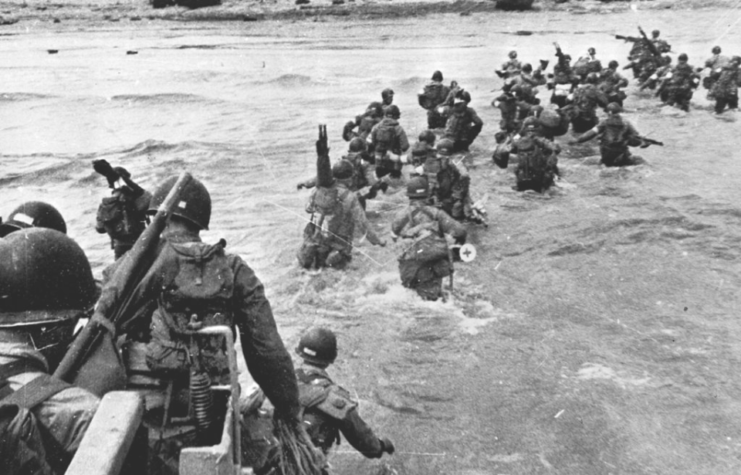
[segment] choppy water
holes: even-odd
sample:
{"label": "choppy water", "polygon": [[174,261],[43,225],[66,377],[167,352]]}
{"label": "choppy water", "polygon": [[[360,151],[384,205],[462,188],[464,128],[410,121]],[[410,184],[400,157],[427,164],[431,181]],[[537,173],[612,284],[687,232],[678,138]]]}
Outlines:
{"label": "choppy water", "polygon": [[[24,200],[44,200],[56,206],[67,219],[69,234],[83,246],[97,274],[113,258],[106,238],[93,231],[97,203],[108,193],[104,179],[93,172],[90,161],[101,158],[128,168],[139,183],[151,189],[163,178],[187,169],[207,185],[215,202],[209,241],[224,237],[230,250],[244,256],[265,282],[283,333],[292,345],[298,331],[314,323],[327,323],[339,331],[342,356],[334,372],[361,399],[361,411],[381,433],[395,438],[399,452],[390,462],[366,462],[343,443],[333,462],[344,473],[375,473],[392,467],[400,473],[564,473],[729,473],[741,473],[738,365],[737,286],[740,280],[741,201],[738,115],[715,118],[702,90],[696,94],[691,114],[662,109],[650,95],[630,96],[627,115],[640,131],[667,144],[639,151],[650,164],[630,170],[605,170],[596,166],[594,145],[564,151],[560,165],[566,176],[559,189],[545,196],[512,192],[513,173],[496,169],[489,158],[499,117],[489,104],[501,82],[492,74],[513,47],[527,60],[553,59],[553,40],[576,58],[592,44],[605,63],[614,58],[623,62],[629,47],[610,35],[636,34],[635,25],[660,29],[677,52],[688,52],[692,64],[701,65],[718,36],[739,16],[739,10],[683,12],[661,11],[606,15],[551,13],[445,16],[382,22],[281,22],[228,24],[131,23],[82,29],[15,24],[0,39],[0,213],[4,216]],[[305,220],[305,192],[295,192],[295,182],[314,174],[316,124],[328,123],[333,159],[345,151],[340,128],[390,85],[402,110],[401,122],[411,139],[425,127],[424,111],[416,105],[416,92],[436,68],[472,92],[472,105],[487,124],[472,150],[473,191],[480,197],[487,193],[491,227],[471,231],[480,256],[474,264],[458,266],[455,296],[449,303],[423,303],[399,285],[395,259],[399,249],[360,246],[350,272],[309,275],[297,270],[294,257]],[[369,205],[374,226],[387,233],[390,213],[406,203],[402,193],[390,194]],[[741,33],[735,28],[719,42],[728,49],[741,43]],[[515,36],[517,30],[533,30],[533,36]]]}

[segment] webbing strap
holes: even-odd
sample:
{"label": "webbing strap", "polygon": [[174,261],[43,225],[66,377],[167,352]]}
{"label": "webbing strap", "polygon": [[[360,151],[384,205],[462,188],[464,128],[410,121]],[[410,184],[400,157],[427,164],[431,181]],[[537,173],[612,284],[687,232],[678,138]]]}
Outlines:
{"label": "webbing strap", "polygon": [[10,395],[0,400],[0,404],[15,404],[30,410],[61,391],[73,386],[63,381],[55,378],[49,375],[44,374],[18,389]]}

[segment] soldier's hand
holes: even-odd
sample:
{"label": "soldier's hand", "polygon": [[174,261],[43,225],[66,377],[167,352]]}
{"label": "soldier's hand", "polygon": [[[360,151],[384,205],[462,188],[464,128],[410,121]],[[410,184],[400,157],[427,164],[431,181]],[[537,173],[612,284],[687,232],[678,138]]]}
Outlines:
{"label": "soldier's hand", "polygon": [[541,69],[544,70],[548,67],[549,61],[550,60],[540,60]]}
{"label": "soldier's hand", "polygon": [[329,150],[327,138],[326,125],[324,124],[319,124],[319,132],[318,139],[316,143],[317,156],[328,156]]}
{"label": "soldier's hand", "polygon": [[303,189],[306,186],[302,183],[298,183],[296,186],[296,189],[299,190]]}
{"label": "soldier's hand", "polygon": [[389,438],[385,437],[378,440],[380,441],[382,447],[382,451],[391,455],[395,452],[395,448],[393,443]]}
{"label": "soldier's hand", "polygon": [[108,161],[104,159],[100,159],[98,160],[93,160],[93,167],[96,172],[108,178],[118,178],[118,175]]}

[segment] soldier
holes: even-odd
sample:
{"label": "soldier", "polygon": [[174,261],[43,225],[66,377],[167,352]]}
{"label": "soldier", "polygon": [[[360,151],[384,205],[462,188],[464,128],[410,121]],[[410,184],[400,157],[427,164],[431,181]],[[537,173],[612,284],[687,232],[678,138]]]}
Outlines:
{"label": "soldier", "polygon": [[442,113],[438,110],[439,106],[443,105],[450,91],[450,89],[442,83],[443,79],[443,74],[439,71],[435,71],[432,76],[431,80],[418,94],[418,101],[421,107],[427,110],[428,128],[433,129],[445,127],[445,118]]}
{"label": "soldier", "polygon": [[146,212],[152,195],[142,188],[132,180],[129,172],[123,167],[113,167],[105,160],[97,160],[93,162],[94,170],[107,178],[112,196],[104,198],[98,208],[96,219],[96,231],[101,234],[105,233],[109,235],[115,259],[119,259],[123,254],[130,250],[148,223]]}
{"label": "soldier", "polygon": [[[73,338],[73,331],[79,319],[88,317],[95,302],[97,292],[90,266],[82,249],[70,238],[56,230],[44,228],[19,229],[0,241],[0,286],[3,296],[0,308],[0,440],[0,472],[5,473],[32,473],[41,475],[63,473],[81,441],[98,406],[98,398],[87,391],[70,385],[50,376]],[[15,421],[25,421],[20,426],[12,421],[8,426],[4,425],[7,410],[14,407]],[[18,441],[13,454],[3,452],[13,440]],[[34,441],[34,434],[43,433],[43,444]],[[26,470],[12,471],[13,463],[23,465]]]}
{"label": "soldier", "polygon": [[434,133],[430,130],[426,130],[421,132],[416,143],[412,147],[412,164],[415,168],[424,165],[427,159],[435,156],[435,148],[434,148],[436,137]]}
{"label": "soldier", "polygon": [[[211,380],[221,381],[228,371],[223,342],[219,337],[195,337],[195,330],[216,325],[226,325],[239,334],[244,358],[249,372],[276,409],[276,416],[300,432],[298,390],[293,373],[293,363],[280,337],[263,285],[252,270],[238,255],[225,253],[223,239],[214,245],[201,242],[200,231],[208,229],[211,215],[211,197],[205,186],[194,178],[181,189],[177,203],[166,223],[151,264],[127,298],[132,308],[150,310],[137,314],[136,321],[126,331],[130,340],[141,338],[146,344],[145,356],[146,364],[153,373],[163,378],[190,378],[190,395],[196,391],[195,383],[208,385]],[[104,287],[92,320],[109,318],[123,303],[125,282],[119,282],[115,275]],[[177,177],[171,177],[157,186],[150,204],[150,212],[156,212],[177,182]],[[213,435],[213,427],[204,416],[205,410],[197,410],[196,415],[198,434]],[[145,338],[138,335],[132,328],[138,325],[147,329]],[[115,264],[126,263],[133,257],[129,254]]]}
{"label": "soldier", "polygon": [[518,163],[516,171],[516,184],[513,188],[518,191],[533,190],[541,193],[549,188],[558,174],[557,157],[561,150],[559,145],[541,136],[537,136],[536,129],[536,119],[523,123],[523,130],[520,136],[514,140],[510,152],[518,155]]}
{"label": "soldier", "polygon": [[471,99],[470,94],[464,91],[461,96],[455,100],[452,113],[447,119],[444,137],[453,141],[455,151],[468,151],[469,147],[479,134],[483,126],[483,122],[476,113],[474,109],[467,106]]}
{"label": "soldier", "polygon": [[598,136],[600,143],[601,163],[609,167],[630,166],[644,163],[643,158],[636,156],[632,156],[628,148],[630,146],[648,147],[650,143],[645,139],[641,137],[631,123],[621,117],[622,108],[617,103],[610,103],[606,109],[608,116],[595,127],[577,139],[569,142],[570,145],[585,142]]}
{"label": "soldier", "polygon": [[667,90],[665,86],[666,82],[664,79],[666,78],[667,74],[671,72],[672,68],[671,61],[672,63],[672,58],[667,55],[663,55],[661,65],[656,69],[651,76],[641,83],[640,90],[643,90],[647,88],[652,89],[656,89],[658,85],[662,86],[657,90],[656,95],[661,98],[662,102],[666,102]]}
{"label": "soldier", "polygon": [[581,82],[584,82],[589,73],[601,73],[602,67],[600,60],[596,56],[596,51],[594,47],[589,47],[586,56],[580,57],[574,65],[574,72],[579,78]]}
{"label": "soldier", "polygon": [[385,111],[385,116],[383,120],[373,127],[371,133],[368,137],[368,142],[374,151],[376,171],[376,175],[379,179],[389,174],[392,178],[400,178],[403,164],[407,162],[406,153],[410,146],[407,136],[403,128],[399,125],[400,111],[396,105],[389,105]]}
{"label": "soldier", "polygon": [[[295,351],[302,359],[304,363],[295,371],[298,382],[300,400],[303,410],[303,423],[314,445],[328,455],[333,445],[340,443],[340,433],[350,445],[367,458],[380,458],[385,453],[392,455],[396,448],[388,437],[379,438],[362,418],[358,412],[358,404],[347,390],[335,384],[327,372],[327,368],[335,361],[338,354],[336,336],[328,328],[315,327],[310,329],[302,335]],[[327,474],[329,468],[325,467],[323,473]]]}
{"label": "soldier", "polygon": [[718,114],[722,113],[726,106],[730,109],[738,109],[738,89],[741,84],[741,73],[739,69],[741,62],[741,56],[733,56],[731,60],[722,68],[719,77],[712,87],[712,97],[716,100],[715,111]]}
{"label": "soldier", "polygon": [[[348,142],[357,137],[366,140],[370,133],[373,127],[383,119],[383,108],[381,102],[371,102],[366,110],[363,114],[356,116],[355,121],[348,121],[345,125],[343,131],[343,139]],[[357,127],[358,128],[357,132],[353,130]]]}
{"label": "soldier", "polygon": [[50,228],[65,234],[67,230],[65,221],[62,216],[56,208],[44,202],[33,201],[24,203],[14,209],[8,217],[8,220],[0,225],[0,238],[4,237],[18,230],[34,227]]}
{"label": "soldier", "polygon": [[385,241],[376,235],[368,221],[356,194],[349,189],[353,175],[352,165],[347,160],[341,160],[332,167],[334,183],[330,188],[332,197],[327,204],[319,201],[324,194],[315,188],[305,210],[313,216],[304,231],[304,241],[298,255],[299,264],[305,269],[328,267],[343,270],[352,259],[353,239],[356,226],[365,234],[370,242],[375,245],[385,246]]}
{"label": "soldier", "polygon": [[664,40],[659,38],[660,34],[659,30],[656,29],[652,31],[652,36],[651,41],[657,49],[659,53],[669,53],[671,50],[671,45]]}
{"label": "soldier", "polygon": [[626,94],[622,89],[628,86],[628,80],[621,75],[617,70],[619,65],[617,61],[613,60],[609,62],[608,67],[600,72],[599,85],[600,89],[606,94],[608,103],[615,102],[622,106],[624,100],[627,96]]}
{"label": "soldier", "polygon": [[536,86],[546,84],[546,79],[542,72],[547,65],[547,61],[541,61],[541,66],[533,72],[532,64],[527,63],[524,64],[519,75],[513,76],[504,83],[509,85],[516,91],[518,87],[521,94],[521,99],[531,104],[536,105],[540,102],[536,97]]}
{"label": "soldier", "polygon": [[508,56],[509,58],[504,64],[503,62],[501,69],[494,71],[500,78],[507,79],[514,76],[519,75],[522,69],[522,64],[517,58],[517,52],[513,50],[509,52]]}
{"label": "soldier", "polygon": [[453,258],[444,235],[450,234],[460,246],[465,243],[467,233],[465,227],[453,219],[445,211],[425,204],[431,194],[426,177],[414,177],[408,182],[407,193],[411,204],[396,216],[392,223],[391,228],[394,235],[411,240],[410,244],[399,258],[399,267],[402,285],[415,290],[419,296],[426,300],[436,300],[443,296],[442,286],[443,278],[453,274]]}
{"label": "soldier", "polygon": [[499,109],[501,115],[500,126],[500,130],[508,134],[514,132],[519,128],[520,122],[518,118],[518,103],[520,102],[513,92],[511,85],[505,84],[502,90],[502,94],[495,98],[492,102],[492,106]]}
{"label": "soldier", "polygon": [[666,98],[666,103],[672,106],[676,104],[678,108],[688,112],[690,103],[694,90],[699,84],[699,76],[691,65],[688,64],[688,56],[684,53],[679,55],[677,65],[665,76]]}
{"label": "soldier", "polygon": [[445,138],[437,142],[435,157],[429,157],[418,171],[426,177],[434,206],[439,207],[456,220],[463,220],[470,216],[470,201],[469,191],[470,177],[465,167],[452,161],[452,156],[454,152],[454,144],[452,140]]}
{"label": "soldier", "polygon": [[[705,63],[704,68],[710,69],[709,76],[703,79],[703,86],[709,91],[708,95],[708,99],[713,99],[712,94],[712,89],[713,85],[718,79],[720,77],[721,71],[731,60],[726,56],[721,55],[721,48],[715,45],[712,49],[712,55]],[[697,71],[701,72],[702,70]]]}
{"label": "soldier", "polygon": [[394,91],[390,88],[386,88],[381,92],[382,100],[382,107],[385,115],[386,110],[393,104],[394,95]]}
{"label": "soldier", "polygon": [[574,132],[579,133],[583,133],[596,125],[599,121],[596,114],[597,107],[606,107],[608,103],[606,94],[596,85],[599,77],[597,73],[588,73],[586,83],[578,86],[573,93],[573,104],[576,109],[576,114],[572,121]]}

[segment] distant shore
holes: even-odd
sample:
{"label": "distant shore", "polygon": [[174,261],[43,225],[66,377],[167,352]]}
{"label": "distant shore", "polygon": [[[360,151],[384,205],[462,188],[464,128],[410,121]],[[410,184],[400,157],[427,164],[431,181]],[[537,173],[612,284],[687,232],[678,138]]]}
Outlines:
{"label": "distant shore", "polygon": [[[148,20],[176,21],[181,22],[290,20],[295,21],[341,20],[411,18],[437,14],[474,15],[478,13],[498,11],[495,0],[417,1],[410,0],[362,1],[344,0],[343,4],[333,5],[331,0],[314,0],[304,5],[296,5],[294,1],[285,0],[257,1],[226,0],[218,5],[193,9],[177,6],[155,9],[145,0],[106,0],[93,3],[88,0],[66,0],[62,3],[41,0],[0,1],[0,33],[10,25],[23,22],[76,23],[120,22]],[[536,0],[533,9],[537,11],[569,11],[575,14],[622,12],[629,8],[631,2],[623,1],[602,2],[597,0],[570,0],[559,4],[552,0]],[[738,6],[737,0],[643,0],[634,2],[642,10],[716,8],[732,8]]]}

